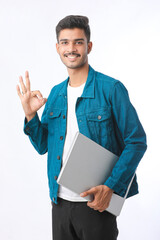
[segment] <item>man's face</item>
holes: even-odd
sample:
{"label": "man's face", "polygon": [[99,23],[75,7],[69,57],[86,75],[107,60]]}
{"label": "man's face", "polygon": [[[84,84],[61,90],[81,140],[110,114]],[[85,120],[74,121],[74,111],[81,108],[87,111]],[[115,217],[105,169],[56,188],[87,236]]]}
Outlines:
{"label": "man's face", "polygon": [[66,66],[67,68],[74,69],[79,68],[85,65],[86,64],[88,64],[88,56],[87,56],[90,52],[92,47],[92,43],[91,42],[87,43],[87,39],[86,37],[83,29],[75,28],[73,29],[65,29],[60,31],[59,40],[59,41],[56,45],[57,51],[62,61]]}

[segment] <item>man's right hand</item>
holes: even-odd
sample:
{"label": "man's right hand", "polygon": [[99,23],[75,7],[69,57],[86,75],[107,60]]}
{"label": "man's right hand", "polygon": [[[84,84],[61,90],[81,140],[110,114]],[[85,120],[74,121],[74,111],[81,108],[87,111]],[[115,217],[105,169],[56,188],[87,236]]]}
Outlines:
{"label": "man's right hand", "polygon": [[20,87],[21,85],[21,92],[18,84],[17,87],[16,87],[18,95],[20,98],[25,115],[27,119],[27,121],[29,121],[35,116],[37,111],[46,103],[47,99],[43,97],[40,91],[31,91],[30,89],[30,85],[29,74],[27,70],[25,73],[26,85],[24,84],[22,76],[19,77]]}

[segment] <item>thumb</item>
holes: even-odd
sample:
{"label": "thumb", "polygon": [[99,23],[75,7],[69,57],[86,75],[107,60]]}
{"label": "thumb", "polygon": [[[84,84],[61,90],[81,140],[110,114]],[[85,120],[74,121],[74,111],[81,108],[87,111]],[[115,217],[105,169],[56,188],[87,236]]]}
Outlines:
{"label": "thumb", "polygon": [[47,102],[47,98],[42,98],[41,101],[41,106],[42,106]]}
{"label": "thumb", "polygon": [[89,195],[94,194],[96,192],[96,188],[94,187],[80,194],[81,197],[85,197]]}

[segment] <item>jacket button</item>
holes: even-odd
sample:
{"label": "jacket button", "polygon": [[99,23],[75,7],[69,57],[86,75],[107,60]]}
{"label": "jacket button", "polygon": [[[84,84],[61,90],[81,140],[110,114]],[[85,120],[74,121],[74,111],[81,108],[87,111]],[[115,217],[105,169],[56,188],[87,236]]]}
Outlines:
{"label": "jacket button", "polygon": [[61,135],[60,140],[63,140],[63,136],[62,137]]}
{"label": "jacket button", "polygon": [[56,176],[54,176],[54,178],[56,181],[58,177]]}
{"label": "jacket button", "polygon": [[102,118],[101,115],[98,115],[98,120],[100,120]]}
{"label": "jacket button", "polygon": [[63,115],[63,119],[65,119],[65,115]]}
{"label": "jacket button", "polygon": [[58,154],[57,159],[60,160],[60,156]]}
{"label": "jacket button", "polygon": [[50,116],[53,116],[53,112],[50,112]]}

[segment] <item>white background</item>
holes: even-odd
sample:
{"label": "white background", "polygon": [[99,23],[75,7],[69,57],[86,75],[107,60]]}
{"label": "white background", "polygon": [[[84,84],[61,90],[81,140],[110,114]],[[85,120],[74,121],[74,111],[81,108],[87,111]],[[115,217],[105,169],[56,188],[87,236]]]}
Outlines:
{"label": "white background", "polygon": [[55,27],[59,20],[67,15],[73,14],[88,15],[92,32],[93,50],[89,57],[89,62],[93,68],[122,81],[128,89],[131,100],[137,111],[148,137],[148,149],[137,171],[140,194],[126,201],[125,205],[118,220],[119,232],[119,240],[152,240],[158,240],[160,235],[159,221],[160,209],[160,162],[159,148],[160,120],[159,108],[160,103],[159,92],[160,70],[160,2],[155,0],[94,0],[90,1],[84,0],[79,1],[75,0],[61,1],[55,0],[0,0],[0,101],[1,105],[0,132],[0,239],[7,240],[51,240],[51,207],[48,190],[46,155],[40,156],[32,147],[27,137],[23,133],[23,126],[24,114],[16,90],[19,75],[24,75],[25,70],[29,70],[33,90],[40,89],[46,98],[52,87],[67,78],[67,72],[55,50],[56,37],[55,32]]}

